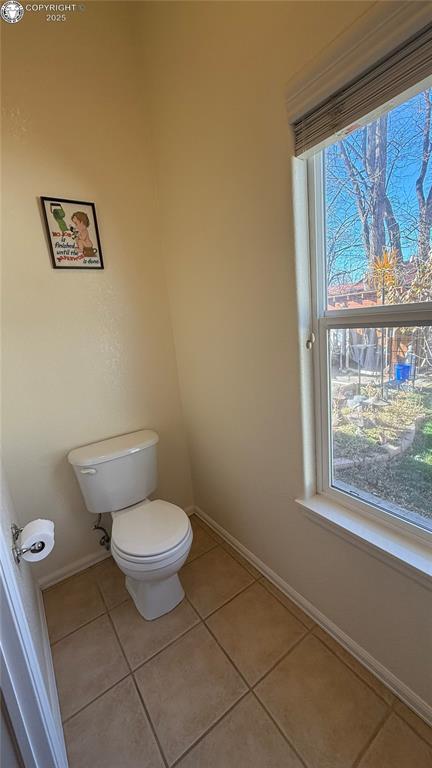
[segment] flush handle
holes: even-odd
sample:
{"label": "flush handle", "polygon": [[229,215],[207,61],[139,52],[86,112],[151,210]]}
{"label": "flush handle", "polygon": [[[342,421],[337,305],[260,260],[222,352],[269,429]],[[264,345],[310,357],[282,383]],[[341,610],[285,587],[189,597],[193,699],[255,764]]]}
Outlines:
{"label": "flush handle", "polygon": [[81,469],[80,472],[82,474],[89,474],[93,475],[96,474],[97,470],[93,468],[87,468],[85,469]]}

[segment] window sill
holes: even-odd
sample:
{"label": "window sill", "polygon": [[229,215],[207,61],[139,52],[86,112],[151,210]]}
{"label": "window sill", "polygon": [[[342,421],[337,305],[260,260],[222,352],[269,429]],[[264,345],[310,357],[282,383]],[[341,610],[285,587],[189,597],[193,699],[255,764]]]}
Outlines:
{"label": "window sill", "polygon": [[307,499],[296,499],[296,503],[303,509],[311,520],[324,526],[347,539],[351,543],[369,551],[369,553],[419,581],[428,588],[432,589],[432,549],[428,542],[423,542],[419,539],[411,538],[390,527],[375,520],[369,519],[360,513],[347,508],[323,495],[316,495]]}

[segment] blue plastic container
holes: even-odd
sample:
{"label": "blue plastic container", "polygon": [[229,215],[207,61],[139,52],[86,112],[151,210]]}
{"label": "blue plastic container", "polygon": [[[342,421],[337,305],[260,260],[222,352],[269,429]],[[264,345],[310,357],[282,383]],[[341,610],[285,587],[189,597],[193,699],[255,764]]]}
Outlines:
{"label": "blue plastic container", "polygon": [[394,368],[396,381],[403,382],[409,380],[411,371],[411,365],[404,363],[397,363]]}

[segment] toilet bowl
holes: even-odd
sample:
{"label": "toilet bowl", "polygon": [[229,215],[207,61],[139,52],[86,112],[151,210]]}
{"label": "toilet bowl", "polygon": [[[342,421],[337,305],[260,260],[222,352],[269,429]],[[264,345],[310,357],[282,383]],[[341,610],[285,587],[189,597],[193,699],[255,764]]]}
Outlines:
{"label": "toilet bowl", "polygon": [[127,589],[141,615],[148,620],[153,620],[173,609],[185,596],[177,573],[186,560],[192,543],[193,534],[189,518],[181,508],[172,503],[161,500],[150,501],[148,497],[157,488],[156,446],[160,437],[152,430],[141,430],[136,432],[118,436],[72,450],[67,457],[73,467],[88,511],[100,515],[110,511],[113,520],[111,542],[111,551],[114,559],[125,576]]}
{"label": "toilet bowl", "polygon": [[193,536],[189,519],[182,509],[170,503],[160,500],[140,504],[113,514],[113,523],[111,541],[111,551],[114,559],[126,578],[126,587],[141,615],[148,620],[152,620],[174,609],[185,596],[177,573],[188,557]]}

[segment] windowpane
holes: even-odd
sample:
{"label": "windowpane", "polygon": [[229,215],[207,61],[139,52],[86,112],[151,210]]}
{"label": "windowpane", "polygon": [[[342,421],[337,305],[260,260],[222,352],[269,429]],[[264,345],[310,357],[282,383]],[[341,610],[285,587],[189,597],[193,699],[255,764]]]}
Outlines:
{"label": "windowpane", "polygon": [[331,401],[331,482],[332,486],[380,507],[386,511],[432,530],[432,326],[377,328],[340,328],[330,330],[328,339]]}
{"label": "windowpane", "polygon": [[327,302],[328,309],[367,307],[383,304],[417,303],[432,300],[432,260],[431,247],[432,201],[431,115],[432,109],[432,88],[424,91],[370,123],[353,131],[342,140],[323,150],[325,199],[324,212]]}

